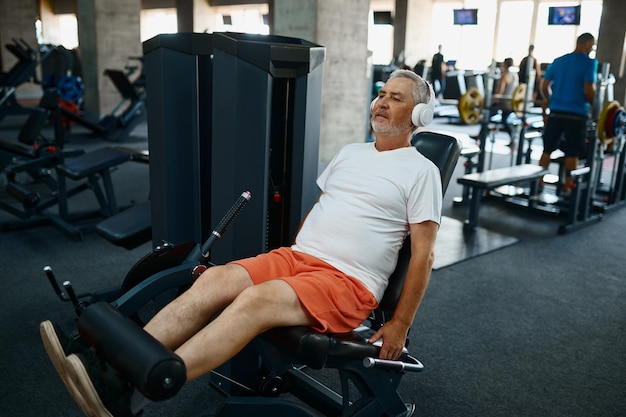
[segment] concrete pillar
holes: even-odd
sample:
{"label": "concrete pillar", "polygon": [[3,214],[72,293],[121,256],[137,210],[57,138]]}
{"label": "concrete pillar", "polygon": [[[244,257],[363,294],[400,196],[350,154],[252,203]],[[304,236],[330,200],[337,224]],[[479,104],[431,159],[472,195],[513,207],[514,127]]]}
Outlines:
{"label": "concrete pillar", "polygon": [[400,66],[405,63],[405,55],[407,23],[408,20],[407,15],[408,0],[395,0],[395,11],[393,23],[394,32],[393,41],[393,56],[396,61],[396,65]]}
{"label": "concrete pillar", "polygon": [[77,12],[79,39],[79,52],[82,64],[83,78],[85,85],[85,108],[89,111],[102,115],[111,111],[121,98],[111,81],[103,73],[106,68],[123,69],[128,62],[128,56],[142,56],[142,46],[140,38],[140,22],[141,0],[77,0]]}
{"label": "concrete pillar", "polygon": [[194,16],[193,25],[194,32],[202,33],[203,32],[211,33],[216,31],[216,18],[214,8],[210,6],[206,0],[194,0],[194,8],[193,12]]}
{"label": "concrete pillar", "polygon": [[364,141],[366,137],[370,90],[370,74],[368,70],[368,52],[367,47],[369,0],[303,0],[296,2],[289,0],[274,0],[270,3],[270,22],[273,34],[304,39],[326,47],[326,58],[324,65],[320,136],[320,167],[324,167],[344,144]]}
{"label": "concrete pillar", "polygon": [[194,0],[176,0],[177,26],[178,32],[193,32],[194,24]]}
{"label": "concrete pillar", "polygon": [[[11,43],[13,38],[18,39],[23,39],[34,49],[38,48],[35,29],[35,22],[39,14],[37,0],[27,0],[18,2],[0,1],[0,66],[2,71],[8,71],[17,62],[17,58],[5,48],[6,44]],[[35,84],[27,83],[18,88],[16,94],[17,98],[35,95],[41,91],[41,87]]]}
{"label": "concrete pillar", "polygon": [[610,63],[610,72],[616,76],[616,83],[614,87],[615,98],[624,106],[626,102],[626,24],[626,9],[623,0],[604,0],[599,33],[597,41],[597,50],[596,57],[600,63]]}

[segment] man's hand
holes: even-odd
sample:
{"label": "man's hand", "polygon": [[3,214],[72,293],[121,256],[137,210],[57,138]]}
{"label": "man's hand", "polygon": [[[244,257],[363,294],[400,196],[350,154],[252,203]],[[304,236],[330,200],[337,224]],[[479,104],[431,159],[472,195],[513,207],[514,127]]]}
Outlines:
{"label": "man's hand", "polygon": [[373,335],[368,341],[370,343],[374,343],[382,338],[383,340],[379,356],[380,359],[397,360],[400,356],[405,345],[409,329],[400,323],[390,320]]}

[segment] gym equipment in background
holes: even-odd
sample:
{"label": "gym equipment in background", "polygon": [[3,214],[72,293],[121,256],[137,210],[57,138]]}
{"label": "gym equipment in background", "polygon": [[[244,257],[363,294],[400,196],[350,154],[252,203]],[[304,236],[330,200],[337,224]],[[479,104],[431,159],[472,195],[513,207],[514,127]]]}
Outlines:
{"label": "gym equipment in background", "polygon": [[[138,61],[139,65],[133,66],[127,65],[124,71],[117,69],[106,69],[103,74],[109,78],[121,96],[119,103],[107,114],[100,117],[82,110],[84,91],[84,87],[80,75],[80,64],[79,59],[75,51],[70,51],[61,46],[54,46],[51,59],[42,66],[44,91],[55,91],[58,97],[57,103],[54,104],[55,108],[61,115],[63,123],[68,134],[74,124],[83,127],[96,137],[111,141],[126,141],[133,130],[139,123],[146,120],[146,103],[145,78],[141,57],[129,57],[129,59]],[[132,76],[136,78],[131,82]],[[134,76],[138,70],[139,74]]]}
{"label": "gym equipment in background", "polygon": [[[475,173],[467,173],[456,181],[471,190],[470,213],[465,225],[465,231],[473,231],[478,225],[478,208],[481,200],[486,197],[541,212],[562,216],[566,219],[558,228],[558,233],[562,234],[599,221],[604,213],[614,208],[623,206],[626,196],[624,165],[626,159],[624,151],[624,133],[626,129],[626,114],[620,104],[613,99],[612,87],[615,81],[609,72],[609,64],[604,63],[596,81],[596,95],[590,118],[587,123],[587,143],[585,152],[581,157],[581,167],[570,172],[575,184],[570,196],[563,196],[561,192],[564,157],[554,156],[552,162],[558,165],[558,175],[553,175],[537,166],[530,164],[530,150],[526,150],[526,163],[522,164],[523,144],[527,140],[530,149],[532,138],[541,137],[536,135],[530,136],[526,129],[522,129],[518,151],[517,164],[503,168],[485,170],[480,162]],[[544,178],[544,186],[540,191],[537,186],[537,180]],[[527,90],[524,105],[525,109],[531,92]]]}
{"label": "gym equipment in background", "polygon": [[17,62],[6,72],[0,73],[0,121],[10,114],[30,114],[32,110],[28,107],[22,106],[17,100],[15,93],[18,87],[27,82],[40,83],[36,72],[37,66],[46,60],[50,53],[49,49],[44,47],[39,51],[35,51],[27,42],[22,39],[17,40],[13,38],[12,42],[4,46],[17,58]]}

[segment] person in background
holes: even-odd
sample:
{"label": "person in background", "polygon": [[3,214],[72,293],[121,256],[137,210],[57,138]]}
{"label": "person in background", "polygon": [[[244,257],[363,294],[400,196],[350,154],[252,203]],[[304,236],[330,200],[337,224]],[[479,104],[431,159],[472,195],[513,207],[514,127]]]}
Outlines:
{"label": "person in background", "polygon": [[535,101],[539,95],[540,87],[541,71],[540,66],[537,60],[533,55],[534,51],[534,45],[531,44],[528,49],[528,55],[523,58],[520,63],[519,70],[519,84],[528,84],[528,79],[530,70],[533,69],[535,70],[535,78],[533,87],[533,91],[532,100]]}
{"label": "person in background", "polygon": [[[589,33],[584,33],[578,37],[574,51],[557,58],[546,68],[541,85],[541,93],[550,112],[548,117],[543,136],[544,149],[539,162],[540,167],[548,168],[551,161],[551,153],[560,148],[565,154],[564,168],[565,172],[562,195],[567,196],[575,185],[569,172],[578,168],[580,156],[584,153],[588,119],[595,95],[598,64],[597,60],[589,56],[595,46],[595,37]],[[564,136],[564,142],[561,146],[561,136]]]}
{"label": "person in background", "polygon": [[502,123],[503,128],[509,135],[510,139],[509,146],[514,145],[514,136],[512,128],[508,122],[508,118],[512,112],[512,107],[511,100],[514,92],[519,85],[518,74],[511,71],[511,68],[514,64],[513,59],[509,57],[504,60],[501,73],[493,96],[492,114],[499,112],[501,113]]}
{"label": "person in background", "polygon": [[442,52],[442,46],[441,43],[438,47],[438,51],[433,55],[431,64],[430,79],[432,83],[435,93],[436,98],[445,91],[445,87],[447,67]]}

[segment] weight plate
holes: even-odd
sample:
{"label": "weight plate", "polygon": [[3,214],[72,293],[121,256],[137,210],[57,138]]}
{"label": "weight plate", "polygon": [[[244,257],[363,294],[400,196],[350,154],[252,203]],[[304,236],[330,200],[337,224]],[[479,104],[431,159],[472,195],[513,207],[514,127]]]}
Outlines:
{"label": "weight plate", "polygon": [[601,142],[604,142],[610,139],[605,135],[606,127],[606,121],[609,110],[616,106],[619,106],[619,103],[615,101],[606,102],[603,107],[599,115],[597,123],[597,135]]}
{"label": "weight plate", "polygon": [[623,106],[618,111],[613,120],[613,130],[612,132],[615,137],[621,136],[625,132],[626,128],[626,111]]}
{"label": "weight plate", "polygon": [[604,129],[603,134],[604,132],[605,141],[613,141],[614,137],[613,130],[613,125],[615,116],[619,110],[620,106],[618,102],[614,101],[609,107],[607,111],[605,120]]}
{"label": "weight plate", "polygon": [[511,100],[511,110],[518,112],[523,112],[525,109],[526,83],[522,83],[515,89],[512,95]]}
{"label": "weight plate", "polygon": [[483,98],[477,88],[471,87],[459,98],[458,109],[461,120],[466,124],[474,124],[478,122],[480,118],[480,112],[483,105]]}

